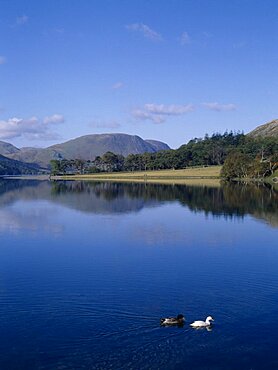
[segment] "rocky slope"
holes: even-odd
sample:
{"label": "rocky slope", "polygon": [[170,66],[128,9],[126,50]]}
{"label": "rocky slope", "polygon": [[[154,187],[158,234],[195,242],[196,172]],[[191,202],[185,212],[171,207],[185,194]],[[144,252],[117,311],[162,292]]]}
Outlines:
{"label": "rocky slope", "polygon": [[248,132],[248,136],[255,138],[260,137],[277,137],[278,139],[278,119],[277,119],[267,123],[260,126],[259,126],[249,133]]}

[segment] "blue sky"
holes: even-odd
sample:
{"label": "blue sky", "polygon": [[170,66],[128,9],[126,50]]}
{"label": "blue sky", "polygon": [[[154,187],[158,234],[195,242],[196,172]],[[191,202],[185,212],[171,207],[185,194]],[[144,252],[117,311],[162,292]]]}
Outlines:
{"label": "blue sky", "polygon": [[0,140],[7,141],[19,146],[47,146],[85,134],[111,132],[122,132],[165,141],[172,147],[177,147],[194,137],[200,137],[217,131],[240,130],[247,132],[255,127],[278,117],[277,109],[278,85],[278,2],[274,0],[189,0],[98,0],[0,0]]}

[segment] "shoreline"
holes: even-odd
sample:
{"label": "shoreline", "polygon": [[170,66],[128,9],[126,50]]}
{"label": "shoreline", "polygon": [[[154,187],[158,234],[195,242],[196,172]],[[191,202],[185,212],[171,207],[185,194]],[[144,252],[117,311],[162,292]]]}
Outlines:
{"label": "shoreline", "polygon": [[[222,166],[209,166],[207,167],[191,167],[179,170],[163,170],[123,172],[104,172],[91,174],[47,175],[1,175],[0,178],[13,180],[27,180],[50,181],[83,181],[106,182],[124,182],[164,184],[171,184],[207,186],[214,186],[219,187],[224,179],[220,177],[220,173]],[[267,183],[277,188],[277,171],[271,177],[260,179],[233,179],[232,181],[255,183]]]}
{"label": "shoreline", "polygon": [[50,176],[50,181],[87,181],[132,182],[147,183],[188,184],[220,186],[220,174],[221,166],[213,166],[209,167],[188,168],[181,170],[168,170],[146,171],[124,172],[103,173],[79,175],[60,175]]}

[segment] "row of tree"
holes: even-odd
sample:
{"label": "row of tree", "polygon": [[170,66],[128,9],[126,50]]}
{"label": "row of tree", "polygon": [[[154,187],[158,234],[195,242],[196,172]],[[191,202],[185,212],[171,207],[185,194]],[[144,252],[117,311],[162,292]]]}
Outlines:
{"label": "row of tree", "polygon": [[216,133],[211,136],[206,135],[204,138],[196,138],[191,140],[186,144],[175,150],[166,150],[155,153],[131,154],[126,157],[110,152],[105,153],[103,156],[99,156],[90,161],[85,161],[80,159],[68,160],[51,160],[51,174],[80,173],[78,174],[104,172],[127,171],[139,171],[169,169],[180,169],[192,166],[197,166],[224,165],[222,172],[223,177],[227,178],[242,177],[262,177],[271,174],[277,167],[278,138],[261,138],[253,139],[241,133],[226,132],[223,134]]}
{"label": "row of tree", "polygon": [[86,161],[82,159],[74,159],[69,160],[65,159],[59,160],[50,160],[51,174],[55,175],[74,174],[96,173],[101,172],[109,172],[122,171],[124,168],[125,159],[122,155],[118,155],[111,152],[107,152],[102,156],[98,156],[93,160],[88,160]]}
{"label": "row of tree", "polygon": [[243,178],[262,178],[270,176],[278,169],[278,152],[272,154],[265,157],[266,156],[260,157],[262,156],[258,155],[254,158],[244,153],[238,151],[234,151],[228,155],[221,170],[221,176],[227,180]]}

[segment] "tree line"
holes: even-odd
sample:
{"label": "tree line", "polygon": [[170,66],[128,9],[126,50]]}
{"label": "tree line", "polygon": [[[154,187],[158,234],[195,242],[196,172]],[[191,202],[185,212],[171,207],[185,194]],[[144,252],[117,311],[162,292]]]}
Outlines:
{"label": "tree line", "polygon": [[60,174],[83,174],[103,172],[138,171],[172,169],[182,169],[187,167],[198,166],[224,165],[222,169],[222,175],[224,178],[259,177],[270,176],[278,167],[278,139],[270,137],[266,138],[251,138],[242,133],[226,132],[224,134],[216,133],[211,136],[207,135],[203,138],[195,138],[191,140],[177,149],[164,150],[155,153],[131,154],[125,157],[121,155],[109,152],[92,160],[73,159],[51,160],[51,173],[55,175]]}

